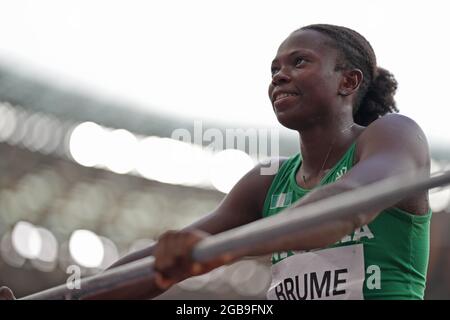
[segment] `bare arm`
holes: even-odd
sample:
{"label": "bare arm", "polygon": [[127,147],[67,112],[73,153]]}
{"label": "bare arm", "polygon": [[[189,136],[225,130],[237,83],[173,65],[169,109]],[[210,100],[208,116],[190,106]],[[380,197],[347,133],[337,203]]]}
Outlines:
{"label": "bare arm", "polygon": [[[199,230],[209,234],[216,234],[251,222],[261,217],[265,197],[274,177],[273,175],[261,175],[260,170],[262,166],[258,165],[243,177],[234,187],[214,211],[197,221],[182,230]],[[146,299],[154,297],[164,292],[164,290],[158,288],[153,284],[130,284],[129,288],[121,289],[120,291],[110,292],[97,296],[91,298],[95,299]],[[108,269],[140,259],[154,254],[155,243],[147,248],[134,252],[123,257],[110,266]]]}
{"label": "bare arm", "polygon": [[[259,219],[261,215],[265,197],[274,177],[273,175],[260,175],[261,165],[258,165],[246,174],[233,188],[224,198],[215,210],[190,225],[186,226],[183,230],[191,230],[195,229],[203,231],[210,234],[216,234]],[[111,265],[108,269],[152,255],[154,248],[154,244],[145,248],[129,254],[123,257]]]}

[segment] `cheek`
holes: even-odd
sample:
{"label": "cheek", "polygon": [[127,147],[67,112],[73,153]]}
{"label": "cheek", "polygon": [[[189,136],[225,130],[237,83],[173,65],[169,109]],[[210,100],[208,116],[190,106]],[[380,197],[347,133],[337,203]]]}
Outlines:
{"label": "cheek", "polygon": [[318,100],[327,99],[334,96],[334,93],[336,89],[333,79],[326,75],[311,74],[311,75],[307,77],[307,81],[304,81],[305,93],[309,93],[310,96]]}

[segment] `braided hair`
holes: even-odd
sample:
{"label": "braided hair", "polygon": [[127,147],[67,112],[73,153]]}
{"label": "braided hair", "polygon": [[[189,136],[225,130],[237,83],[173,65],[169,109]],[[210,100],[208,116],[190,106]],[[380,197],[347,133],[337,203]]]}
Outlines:
{"label": "braided hair", "polygon": [[351,29],[340,26],[325,24],[313,24],[301,28],[298,30],[314,30],[327,36],[332,40],[327,44],[339,51],[340,55],[336,66],[336,70],[346,70],[354,68],[360,69],[363,74],[363,79],[354,102],[353,111],[354,122],[365,127],[375,120],[388,113],[398,112],[394,98],[395,93],[398,85],[393,75],[387,70],[377,66],[376,57],[373,49],[369,42],[359,33]]}

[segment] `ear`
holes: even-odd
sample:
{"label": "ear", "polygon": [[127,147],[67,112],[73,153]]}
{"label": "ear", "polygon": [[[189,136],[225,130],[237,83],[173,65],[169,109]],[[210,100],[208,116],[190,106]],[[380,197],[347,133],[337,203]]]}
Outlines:
{"label": "ear", "polygon": [[350,69],[352,70],[348,70],[342,71],[342,77],[338,93],[342,96],[348,96],[356,92],[358,89],[363,80],[363,73],[358,69]]}

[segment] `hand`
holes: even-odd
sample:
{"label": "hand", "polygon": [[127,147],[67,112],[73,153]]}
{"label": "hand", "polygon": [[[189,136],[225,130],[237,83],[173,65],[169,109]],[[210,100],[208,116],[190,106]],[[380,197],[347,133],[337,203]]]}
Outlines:
{"label": "hand", "polygon": [[166,290],[174,284],[192,276],[200,275],[208,272],[220,266],[233,261],[233,257],[228,254],[206,262],[194,262],[192,259],[192,251],[196,244],[211,235],[199,230],[186,230],[184,231],[169,231],[161,235],[155,247],[153,254],[155,258],[154,270],[156,271],[155,280],[156,285],[162,289]]}
{"label": "hand", "polygon": [[0,288],[0,300],[14,300],[16,299],[13,293],[8,287],[3,286],[1,287]]}

